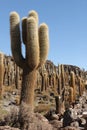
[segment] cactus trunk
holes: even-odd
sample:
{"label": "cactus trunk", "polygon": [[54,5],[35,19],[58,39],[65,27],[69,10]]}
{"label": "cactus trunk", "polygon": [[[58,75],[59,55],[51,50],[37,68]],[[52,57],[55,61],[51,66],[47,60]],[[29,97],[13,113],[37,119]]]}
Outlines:
{"label": "cactus trunk", "polygon": [[31,108],[32,111],[34,108],[34,87],[36,82],[37,76],[37,70],[35,70],[31,71],[26,69],[27,70],[23,70],[23,76],[22,87],[21,100],[22,101],[29,105]]}

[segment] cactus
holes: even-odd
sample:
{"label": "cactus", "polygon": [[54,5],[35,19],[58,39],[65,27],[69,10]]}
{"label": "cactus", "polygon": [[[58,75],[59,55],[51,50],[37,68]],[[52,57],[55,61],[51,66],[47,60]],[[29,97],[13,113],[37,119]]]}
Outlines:
{"label": "cactus", "polygon": [[3,80],[4,68],[3,59],[3,55],[0,51],[0,98],[2,98],[3,88]]}
{"label": "cactus", "polygon": [[[32,111],[34,108],[34,87],[36,82],[37,76],[37,71],[38,67],[44,64],[47,58],[48,51],[49,47],[48,27],[45,23],[41,24],[38,30],[38,14],[34,11],[30,11],[28,17],[24,17],[22,20],[22,40],[25,46],[25,50],[26,54],[25,53],[25,58],[22,56],[21,45],[20,27],[20,19],[18,13],[14,12],[13,11],[10,15],[10,30],[11,42],[11,46],[12,54],[17,65],[23,69],[23,74],[22,78],[23,78],[22,82],[21,99],[21,103],[23,102],[29,105],[30,105]],[[39,35],[38,33],[39,31]]]}
{"label": "cactus", "polygon": [[20,87],[19,80],[19,68],[20,67],[16,66],[16,71],[15,84],[17,89],[21,88]]}
{"label": "cactus", "polygon": [[62,86],[63,89],[65,86],[65,80],[64,69],[64,65],[61,64],[61,78],[62,82],[61,80]]}
{"label": "cactus", "polygon": [[81,79],[82,78],[78,77],[78,81],[79,89],[79,96],[82,96],[81,84]]}
{"label": "cactus", "polygon": [[73,89],[73,98],[74,102],[76,98],[76,90],[75,79],[75,75],[73,71],[71,71],[71,86]]}
{"label": "cactus", "polygon": [[79,84],[79,96],[82,96],[84,89],[84,82],[81,78],[81,77],[78,78]]}
{"label": "cactus", "polygon": [[73,103],[74,102],[73,97],[74,99],[73,94],[73,88],[71,87],[69,87],[69,103]]}
{"label": "cactus", "polygon": [[45,87],[46,79],[46,74],[43,74],[42,76],[42,80],[41,91],[45,91]]}
{"label": "cactus", "polygon": [[53,88],[55,92],[57,88],[56,87],[56,74],[54,70],[52,74],[53,78]]}
{"label": "cactus", "polygon": [[58,84],[59,89],[57,90],[59,90],[59,94],[61,94],[62,90],[63,88],[64,90],[65,84],[65,80],[64,71],[64,67],[61,63],[61,65],[58,65],[59,77],[59,86]]}
{"label": "cactus", "polygon": [[55,95],[55,99],[56,111],[57,115],[59,113],[60,115],[61,111],[61,100],[59,95],[57,95],[56,97]]}
{"label": "cactus", "polygon": [[61,86],[62,88],[61,83],[61,68],[59,64],[58,67],[58,75],[59,73],[58,82],[58,94],[61,94],[61,88],[62,90]]}
{"label": "cactus", "polygon": [[43,70],[41,74],[42,78],[41,91],[46,91],[48,86],[47,85],[47,74],[45,66],[44,66]]}

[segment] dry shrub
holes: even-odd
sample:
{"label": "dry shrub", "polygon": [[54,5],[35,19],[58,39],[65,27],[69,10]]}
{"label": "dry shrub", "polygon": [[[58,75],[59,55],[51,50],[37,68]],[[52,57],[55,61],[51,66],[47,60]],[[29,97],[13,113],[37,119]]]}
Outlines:
{"label": "dry shrub", "polygon": [[15,86],[4,86],[4,92],[7,92],[11,93],[15,91],[16,91]]}
{"label": "dry shrub", "polygon": [[19,126],[18,119],[18,111],[15,107],[11,109],[9,113],[8,111],[8,115],[7,113],[0,121],[0,126],[6,126],[7,125],[8,126],[15,127]]}
{"label": "dry shrub", "polygon": [[32,112],[30,107],[23,103],[22,104],[20,110],[19,117],[20,125],[21,123],[21,128],[19,129],[24,130],[54,130],[51,128],[53,128],[49,123],[47,119],[40,114],[36,113],[34,113]]}
{"label": "dry shrub", "polygon": [[35,107],[35,112],[42,113],[42,112],[46,112],[50,110],[50,104],[39,104],[39,105]]}

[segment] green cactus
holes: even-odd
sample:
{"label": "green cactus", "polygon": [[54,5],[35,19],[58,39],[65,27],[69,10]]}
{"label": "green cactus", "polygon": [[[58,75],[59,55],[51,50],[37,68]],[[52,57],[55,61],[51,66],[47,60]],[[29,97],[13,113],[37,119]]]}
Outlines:
{"label": "green cactus", "polygon": [[4,68],[3,60],[4,58],[3,59],[4,55],[0,52],[0,98],[2,98],[3,88],[3,80]]}
{"label": "green cactus", "polygon": [[[12,54],[17,65],[23,69],[23,79],[22,83],[21,98],[21,103],[23,102],[31,106],[31,110],[33,110],[34,106],[34,87],[36,82],[37,76],[37,71],[38,67],[44,64],[47,58],[47,57],[49,46],[48,28],[46,24],[42,23],[39,28],[38,30],[38,15],[35,11],[31,11],[28,16],[29,17],[24,17],[22,20],[22,40],[25,46],[26,53],[25,55],[25,59],[22,55],[21,46],[21,42],[20,25],[20,21],[19,16],[16,12],[12,12],[10,15],[10,30],[11,42],[11,46]],[[39,35],[38,33],[39,31]]]}

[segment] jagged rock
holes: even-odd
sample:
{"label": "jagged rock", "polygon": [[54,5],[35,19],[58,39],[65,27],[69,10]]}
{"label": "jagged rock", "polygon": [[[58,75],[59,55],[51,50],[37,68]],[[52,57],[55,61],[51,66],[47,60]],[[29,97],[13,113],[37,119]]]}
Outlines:
{"label": "jagged rock", "polygon": [[53,127],[57,129],[62,127],[62,122],[58,120],[54,120],[50,121],[50,123]]}

